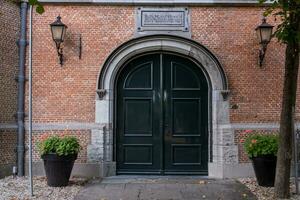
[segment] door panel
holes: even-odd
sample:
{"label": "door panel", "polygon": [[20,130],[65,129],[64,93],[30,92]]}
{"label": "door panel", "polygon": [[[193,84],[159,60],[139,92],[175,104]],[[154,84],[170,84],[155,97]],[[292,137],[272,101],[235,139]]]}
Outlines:
{"label": "door panel", "polygon": [[177,165],[201,165],[201,145],[197,144],[172,144],[172,164],[176,166]]}
{"label": "door panel", "polygon": [[151,144],[124,144],[124,164],[127,165],[153,165],[153,145]]}
{"label": "door panel", "polygon": [[144,56],[140,59],[135,59],[125,66],[119,77],[117,88],[118,97],[117,100],[117,127],[116,131],[117,141],[117,152],[116,156],[118,173],[158,173],[162,167],[161,164],[161,142],[160,137],[162,133],[160,129],[161,119],[161,103],[158,98],[157,95],[160,88],[160,55],[157,54],[153,55]]}
{"label": "door panel", "polygon": [[[201,103],[200,99],[192,98],[191,99],[185,98],[173,98],[172,102],[173,108],[173,117],[172,121],[173,123],[172,132],[172,136],[200,136],[201,132],[201,115],[200,117],[201,109]],[[189,117],[192,116],[194,117]]]}
{"label": "door panel", "polygon": [[165,174],[207,174],[208,150],[207,122],[208,108],[208,87],[206,79],[198,66],[190,60],[177,56],[169,54],[153,54],[136,58],[128,64],[120,74],[117,86],[117,152],[116,156],[117,160],[117,172],[120,174],[134,174],[142,173]]}
{"label": "door panel", "polygon": [[208,159],[207,142],[207,99],[208,89],[205,77],[197,65],[191,61],[177,56],[168,55],[164,55],[163,66],[165,74],[164,79],[164,89],[167,96],[164,103],[165,120],[164,139],[164,152],[165,156],[164,163],[164,170],[166,174],[171,173],[184,173],[207,174],[207,157]]}
{"label": "door panel", "polygon": [[124,101],[124,120],[125,118],[124,125],[125,129],[124,134],[124,136],[152,136],[152,120],[153,116],[152,111],[153,110],[152,106],[153,102],[151,98],[147,99],[143,98],[144,99],[130,98],[125,98]]}
{"label": "door panel", "polygon": [[188,89],[196,89],[200,90],[200,85],[197,74],[193,71],[190,67],[180,63],[170,60],[171,64],[172,85],[172,89],[177,89],[181,90]]}
{"label": "door panel", "polygon": [[153,66],[153,62],[148,62],[144,63],[141,63],[143,64],[137,66],[130,72],[126,78],[125,83],[125,87],[123,88],[130,89],[152,89],[152,83],[153,79],[152,74]]}

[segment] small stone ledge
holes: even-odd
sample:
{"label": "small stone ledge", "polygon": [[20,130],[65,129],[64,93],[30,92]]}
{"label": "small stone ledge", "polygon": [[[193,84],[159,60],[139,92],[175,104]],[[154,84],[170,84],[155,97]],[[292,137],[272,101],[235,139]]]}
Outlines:
{"label": "small stone ledge", "polygon": [[[256,122],[258,123],[252,122],[254,123],[237,123],[225,124],[221,124],[220,123],[219,128],[224,129],[232,129],[233,131],[238,130],[249,130],[247,129],[254,130],[278,130],[280,126],[280,124],[278,123],[262,123]],[[298,122],[295,124],[296,128],[300,128],[300,123]]]}
{"label": "small stone ledge", "polygon": [[[96,123],[89,123],[71,122],[67,122],[65,123],[34,123],[33,126],[33,131],[48,130],[66,130],[64,129],[73,130],[84,130],[99,129],[103,129],[103,126],[104,128],[106,124]],[[26,130],[28,130],[28,125],[25,126]]]}
{"label": "small stone ledge", "polygon": [[[40,0],[40,2],[47,3],[90,3],[108,5],[161,5],[173,6],[180,5],[216,5],[239,6],[237,5],[246,6],[253,5],[257,6],[258,5],[257,0],[163,0],[159,1],[155,0]],[[269,2],[265,3],[268,4]]]}
{"label": "small stone ledge", "polygon": [[0,130],[5,129],[17,129],[18,128],[17,124],[13,123],[0,123]]}

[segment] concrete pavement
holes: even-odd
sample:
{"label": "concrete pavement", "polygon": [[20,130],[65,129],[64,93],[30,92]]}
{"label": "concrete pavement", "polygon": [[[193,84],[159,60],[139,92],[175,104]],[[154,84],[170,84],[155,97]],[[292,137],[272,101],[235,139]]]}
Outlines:
{"label": "concrete pavement", "polygon": [[192,176],[116,176],[103,179],[103,180],[89,185],[79,192],[75,198],[75,200],[200,200],[204,199],[213,200],[253,200],[257,198],[242,184],[235,180],[218,180]]}

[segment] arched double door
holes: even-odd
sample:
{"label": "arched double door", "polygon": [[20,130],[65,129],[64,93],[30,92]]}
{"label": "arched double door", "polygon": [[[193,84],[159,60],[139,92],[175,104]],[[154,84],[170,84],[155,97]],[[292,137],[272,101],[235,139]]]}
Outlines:
{"label": "arched double door", "polygon": [[125,65],[117,78],[116,109],[116,150],[117,174],[207,174],[208,165],[208,84],[204,75],[199,66],[189,59],[169,53],[154,53],[137,57]]}

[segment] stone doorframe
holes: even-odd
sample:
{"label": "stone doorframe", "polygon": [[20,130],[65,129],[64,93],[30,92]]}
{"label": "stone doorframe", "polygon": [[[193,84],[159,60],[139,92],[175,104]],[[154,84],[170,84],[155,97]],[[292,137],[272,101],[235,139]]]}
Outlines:
{"label": "stone doorframe", "polygon": [[116,174],[114,155],[114,112],[115,84],[117,75],[120,70],[128,60],[138,55],[145,53],[161,51],[172,52],[181,55],[190,59],[197,63],[206,76],[209,84],[210,95],[209,104],[210,107],[209,118],[209,160],[208,172],[210,177],[217,177],[221,178],[228,177],[228,170],[232,170],[231,166],[238,163],[238,152],[237,147],[234,143],[234,137],[233,132],[230,127],[229,114],[229,102],[228,97],[229,93],[227,81],[227,78],[221,65],[217,58],[206,48],[202,45],[192,40],[175,36],[165,35],[154,35],[133,39],[121,45],[111,53],[102,67],[98,78],[98,82],[96,102],[96,123],[100,123],[104,129],[98,130],[92,130],[91,144],[88,148],[88,155],[89,161],[101,163],[101,172],[102,176],[108,176]]}

